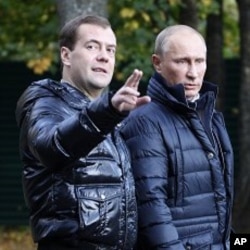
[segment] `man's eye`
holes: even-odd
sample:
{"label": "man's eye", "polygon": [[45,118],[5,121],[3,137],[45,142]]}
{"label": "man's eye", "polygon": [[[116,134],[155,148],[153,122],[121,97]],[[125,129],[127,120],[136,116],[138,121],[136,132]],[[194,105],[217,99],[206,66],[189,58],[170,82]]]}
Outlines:
{"label": "man's eye", "polygon": [[197,63],[202,63],[206,60],[203,59],[197,59]]}
{"label": "man's eye", "polygon": [[113,48],[108,48],[107,51],[111,54],[115,54],[116,52],[117,51]]}
{"label": "man's eye", "polygon": [[186,63],[186,60],[177,60],[177,63],[180,64]]}
{"label": "man's eye", "polygon": [[98,46],[97,45],[89,44],[88,46],[87,44],[87,49],[92,50],[94,50],[98,48]]}

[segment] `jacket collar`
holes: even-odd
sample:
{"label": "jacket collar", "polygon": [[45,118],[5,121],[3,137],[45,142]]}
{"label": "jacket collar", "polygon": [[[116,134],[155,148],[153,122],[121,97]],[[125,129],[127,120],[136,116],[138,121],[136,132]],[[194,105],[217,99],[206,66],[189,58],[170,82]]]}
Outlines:
{"label": "jacket collar", "polygon": [[[173,103],[187,106],[187,101],[185,95],[184,88],[182,84],[170,85],[167,82],[161,75],[156,72],[154,74],[149,81],[149,83],[147,93],[151,98],[159,101],[163,103],[169,103],[169,102]],[[202,87],[200,91],[200,99],[203,99],[206,95],[213,96],[214,101],[217,95],[218,89],[218,88],[215,84],[205,81],[204,80]]]}

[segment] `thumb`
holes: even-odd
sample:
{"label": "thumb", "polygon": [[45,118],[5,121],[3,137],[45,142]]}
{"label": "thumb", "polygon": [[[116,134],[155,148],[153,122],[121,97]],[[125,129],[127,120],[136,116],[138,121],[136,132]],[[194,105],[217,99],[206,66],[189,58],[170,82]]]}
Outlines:
{"label": "thumb", "polygon": [[139,97],[137,98],[136,107],[138,107],[148,103],[152,100],[151,99],[149,96],[141,96],[143,97]]}

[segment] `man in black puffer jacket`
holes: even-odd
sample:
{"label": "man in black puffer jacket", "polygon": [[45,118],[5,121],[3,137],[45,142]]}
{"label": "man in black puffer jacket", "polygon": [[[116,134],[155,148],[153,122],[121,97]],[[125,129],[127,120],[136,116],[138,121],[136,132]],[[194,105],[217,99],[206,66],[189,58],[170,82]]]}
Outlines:
{"label": "man in black puffer jacket", "polygon": [[48,79],[32,83],[21,96],[17,103],[16,116],[20,131],[20,152],[23,165],[23,185],[25,198],[30,214],[30,223],[34,241],[38,243],[38,250],[81,250],[132,250],[134,245],[137,229],[137,217],[134,192],[134,183],[131,171],[127,148],[115,128],[136,106],[149,101],[149,97],[140,97],[137,90],[139,81],[142,75],[141,71],[135,70],[123,86],[115,94],[107,93],[102,94],[103,90],[110,82],[113,74],[115,62],[116,39],[108,21],[104,18],[96,16],[79,16],[66,24],[62,29],[60,37],[61,58],[63,66],[61,83]]}
{"label": "man in black puffer jacket", "polygon": [[190,27],[182,25],[175,25],[164,29],[157,37],[152,61],[156,72],[149,81],[148,93],[152,101],[148,104],[132,112],[122,129],[122,133],[131,151],[132,165],[135,179],[138,204],[138,250],[152,250],[156,249],[179,250],[189,249],[198,250],[224,250],[229,249],[229,241],[233,195],[233,154],[231,144],[227,133],[222,114],[215,110],[215,101],[217,93],[217,86],[203,80],[206,69],[206,46],[203,37],[195,30]]}

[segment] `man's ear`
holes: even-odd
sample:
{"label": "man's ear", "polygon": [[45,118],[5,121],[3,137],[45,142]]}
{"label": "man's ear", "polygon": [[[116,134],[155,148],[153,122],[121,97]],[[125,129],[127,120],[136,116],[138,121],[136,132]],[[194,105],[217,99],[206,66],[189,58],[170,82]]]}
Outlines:
{"label": "man's ear", "polygon": [[159,73],[161,73],[161,60],[159,55],[155,54],[153,54],[151,60],[152,60],[152,64],[153,64],[155,70]]}
{"label": "man's ear", "polygon": [[61,58],[61,62],[62,60],[63,65],[70,65],[70,59],[71,51],[66,47],[61,47],[60,52]]}

